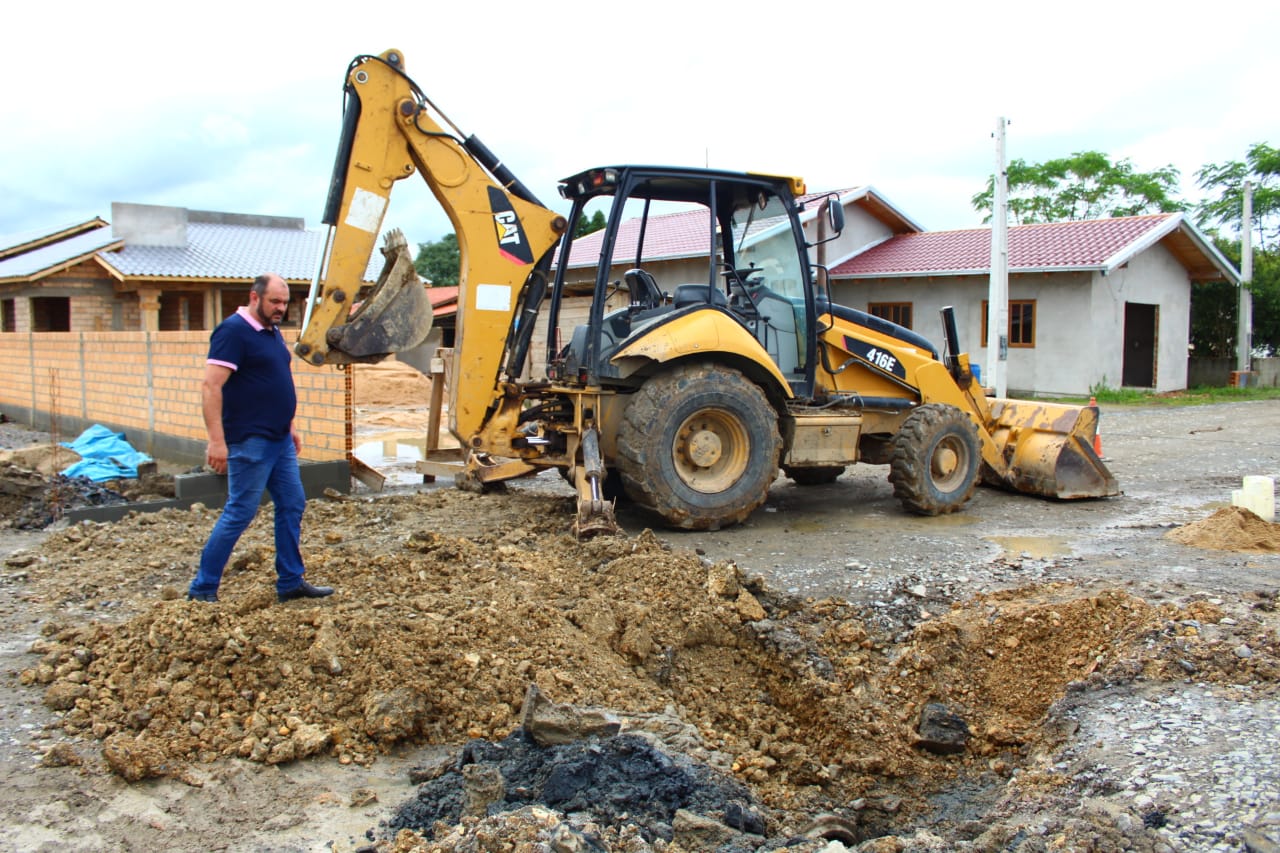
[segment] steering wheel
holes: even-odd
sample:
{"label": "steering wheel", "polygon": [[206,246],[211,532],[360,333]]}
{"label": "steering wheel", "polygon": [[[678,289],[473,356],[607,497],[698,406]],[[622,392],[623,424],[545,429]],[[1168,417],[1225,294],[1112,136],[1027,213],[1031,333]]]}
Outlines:
{"label": "steering wheel", "polygon": [[721,274],[726,277],[731,298],[731,304],[735,304],[738,312],[751,317],[758,316],[757,306],[748,291],[745,283],[748,276],[760,270],[754,267],[738,269],[727,263],[721,262],[720,264],[724,269]]}

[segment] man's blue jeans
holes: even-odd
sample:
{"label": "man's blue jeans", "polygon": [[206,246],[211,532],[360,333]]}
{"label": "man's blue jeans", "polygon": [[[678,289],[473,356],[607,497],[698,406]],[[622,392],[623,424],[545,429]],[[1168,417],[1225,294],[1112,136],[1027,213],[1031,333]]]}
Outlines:
{"label": "man's blue jeans", "polygon": [[202,551],[198,572],[189,589],[191,595],[216,593],[226,564],[241,535],[256,516],[265,488],[274,503],[275,561],[278,594],[290,591],[302,584],[304,567],[299,547],[301,521],[306,501],[300,478],[296,450],[291,436],[287,435],[281,440],[273,440],[256,436],[228,447],[228,500]]}

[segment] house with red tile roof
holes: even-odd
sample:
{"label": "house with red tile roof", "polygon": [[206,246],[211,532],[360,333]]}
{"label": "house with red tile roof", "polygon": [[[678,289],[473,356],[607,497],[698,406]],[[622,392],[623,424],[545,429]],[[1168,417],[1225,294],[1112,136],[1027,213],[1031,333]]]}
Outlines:
{"label": "house with red tile roof", "polygon": [[[1082,395],[1097,387],[1135,387],[1163,392],[1186,388],[1191,291],[1197,283],[1224,280],[1239,284],[1239,273],[1182,213],[1175,213],[1010,227],[1008,237],[1009,303],[1007,383],[1011,394]],[[987,297],[990,273],[991,229],[900,234],[830,267],[834,300],[901,323],[936,341],[943,339],[939,310],[948,305],[954,308],[962,345],[980,367],[987,363]]]}
{"label": "house with red tile roof", "polygon": [[[1238,284],[1240,275],[1184,215],[1173,213],[1100,220],[1016,226],[1009,231],[1009,309],[1007,385],[1013,395],[1083,395],[1097,387],[1133,387],[1163,391],[1186,388],[1191,292],[1196,283],[1225,280]],[[938,232],[924,231],[871,187],[837,191],[846,212],[846,227],[839,239],[815,247],[812,261],[828,267],[834,300],[893,321],[938,342],[943,339],[940,308],[954,307],[962,343],[979,369],[986,364],[986,308],[990,274],[991,230],[986,228]],[[644,266],[666,291],[679,282],[706,281],[707,213],[701,210],[651,217],[644,235]],[[569,263],[569,279],[580,278],[583,292],[590,293],[603,233],[575,241]],[[613,257],[612,279],[640,263],[636,253],[639,217],[623,226]],[[563,338],[586,319],[587,299],[567,301],[558,333]],[[805,232],[811,244],[822,240],[817,203],[803,213]],[[801,202],[822,201],[830,192],[806,195]],[[609,309],[626,304],[623,292]]]}

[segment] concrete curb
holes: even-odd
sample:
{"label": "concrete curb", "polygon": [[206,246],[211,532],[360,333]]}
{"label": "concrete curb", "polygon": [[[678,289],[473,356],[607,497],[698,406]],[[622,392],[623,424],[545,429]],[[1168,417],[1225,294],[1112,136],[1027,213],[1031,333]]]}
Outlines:
{"label": "concrete curb", "polygon": [[[136,502],[69,509],[62,516],[72,523],[83,521],[106,522],[118,521],[133,512],[152,512],[168,509],[188,509],[198,502],[210,508],[220,508],[225,504],[227,495],[226,476],[209,473],[175,475],[175,498],[167,500]],[[350,493],[350,466],[346,460],[320,462],[301,462],[299,468],[305,494],[308,500],[323,496],[329,489],[344,494]]]}

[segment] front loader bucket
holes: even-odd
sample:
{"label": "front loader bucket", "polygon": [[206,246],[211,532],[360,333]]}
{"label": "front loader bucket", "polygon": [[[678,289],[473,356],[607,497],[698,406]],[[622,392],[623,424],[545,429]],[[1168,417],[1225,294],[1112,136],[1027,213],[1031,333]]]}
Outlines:
{"label": "front loader bucket", "polygon": [[433,311],[425,288],[416,271],[403,234],[398,229],[387,232],[382,252],[385,259],[384,267],[370,295],[361,303],[347,323],[335,326],[326,335],[330,346],[357,359],[370,360],[392,353],[411,349],[423,343],[432,327]]}
{"label": "front loader bucket", "polygon": [[984,464],[984,481],[1013,491],[1060,499],[1071,499],[1112,496],[1120,493],[1115,478],[1095,452],[1093,443],[1098,423],[1098,410],[1095,405],[1085,407],[1005,399],[989,400],[994,429],[990,432],[1004,462],[1003,471]]}

